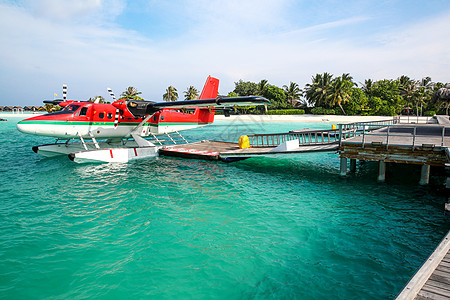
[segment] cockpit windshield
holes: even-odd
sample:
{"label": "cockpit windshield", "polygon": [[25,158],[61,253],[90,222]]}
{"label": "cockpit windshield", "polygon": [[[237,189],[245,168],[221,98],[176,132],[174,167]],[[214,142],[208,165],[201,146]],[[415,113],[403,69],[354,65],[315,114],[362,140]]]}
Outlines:
{"label": "cockpit windshield", "polygon": [[65,107],[61,110],[53,113],[49,113],[52,115],[67,114],[71,114],[77,110],[80,106],[81,105],[79,105],[72,104]]}
{"label": "cockpit windshield", "polygon": [[75,112],[80,106],[81,105],[76,105],[73,104],[69,105],[65,107],[64,107],[62,111],[64,111]]}

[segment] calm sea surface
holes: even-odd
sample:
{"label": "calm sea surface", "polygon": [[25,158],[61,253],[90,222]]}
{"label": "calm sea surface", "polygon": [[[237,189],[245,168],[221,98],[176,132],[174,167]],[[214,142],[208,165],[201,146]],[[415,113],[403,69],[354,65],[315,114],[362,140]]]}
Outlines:
{"label": "calm sea surface", "polygon": [[[231,164],[163,157],[136,161],[126,164],[76,164],[65,158],[44,158],[32,152],[31,146],[52,142],[50,138],[25,135],[17,131],[15,125],[19,119],[12,118],[0,124],[0,299],[78,299],[82,298],[117,299],[254,299],[389,299],[394,298],[450,229],[449,220],[443,216],[444,191],[438,184],[443,178],[433,175],[429,187],[418,187],[419,171],[413,166],[402,166],[387,173],[387,184],[377,184],[377,163],[358,164],[357,173],[346,178],[339,178],[339,159],[336,153],[325,153],[251,159]],[[236,141],[241,134],[280,132],[303,128],[331,128],[329,123],[265,123],[218,121],[212,126],[184,132],[189,141],[208,139]]]}

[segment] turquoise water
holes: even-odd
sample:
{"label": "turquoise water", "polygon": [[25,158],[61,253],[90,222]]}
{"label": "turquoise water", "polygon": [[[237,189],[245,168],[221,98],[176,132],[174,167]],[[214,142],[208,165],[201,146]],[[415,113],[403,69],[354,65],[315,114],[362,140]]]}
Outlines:
{"label": "turquoise water", "polygon": [[[175,299],[387,299],[394,298],[450,228],[449,223],[443,214],[444,192],[435,183],[442,179],[433,175],[431,186],[421,187],[416,184],[419,176],[416,168],[410,165],[387,173],[387,184],[376,183],[377,165],[372,163],[360,164],[356,174],[343,179],[339,177],[339,161],[336,153],[327,153],[251,159],[231,164],[163,157],[137,161],[126,164],[76,164],[65,158],[42,158],[31,151],[31,146],[51,142],[52,139],[21,134],[14,128],[18,119],[11,118],[8,122],[0,122],[1,156],[0,177],[0,299],[77,299],[81,298],[122,299],[126,298]],[[245,123],[220,121],[211,126],[186,132],[186,136],[193,141],[204,139],[236,141],[241,134],[276,132],[302,128],[330,128],[332,124],[310,123]]]}

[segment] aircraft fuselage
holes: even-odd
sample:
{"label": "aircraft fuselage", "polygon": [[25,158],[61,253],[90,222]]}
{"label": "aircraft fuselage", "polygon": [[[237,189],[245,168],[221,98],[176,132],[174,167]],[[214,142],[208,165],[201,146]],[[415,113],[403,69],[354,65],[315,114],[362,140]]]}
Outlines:
{"label": "aircraft fuselage", "polygon": [[[25,133],[37,135],[53,137],[61,139],[81,138],[126,138],[130,137],[131,133],[135,132],[144,137],[153,134],[159,134],[190,129],[210,124],[214,121],[214,110],[210,110],[206,108],[193,108],[189,110],[182,111],[178,109],[164,109],[154,114],[144,123],[142,117],[135,117],[126,111],[121,111],[111,104],[107,104],[83,102],[73,102],[58,112],[32,117],[19,122],[17,126],[20,131]],[[141,124],[141,128],[137,127]]]}

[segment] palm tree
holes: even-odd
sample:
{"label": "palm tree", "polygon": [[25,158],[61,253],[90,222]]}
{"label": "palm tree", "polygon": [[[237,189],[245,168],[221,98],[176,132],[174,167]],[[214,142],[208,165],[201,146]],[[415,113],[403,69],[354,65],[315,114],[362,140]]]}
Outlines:
{"label": "palm tree", "polygon": [[130,87],[127,88],[126,91],[121,94],[121,97],[129,99],[135,98],[138,95],[142,94],[142,92],[137,92],[139,91],[135,88],[130,86]]}
{"label": "palm tree", "polygon": [[197,89],[193,86],[191,86],[187,89],[188,90],[184,92],[185,96],[185,100],[191,100],[198,99],[199,95],[199,93]]}
{"label": "palm tree", "polygon": [[268,80],[264,79],[260,81],[257,85],[257,94],[263,96],[266,89],[268,85]]}
{"label": "palm tree", "polygon": [[397,80],[399,82],[400,86],[404,86],[408,85],[412,81],[408,76],[404,75],[400,76]]}
{"label": "palm tree", "polygon": [[419,114],[418,110],[417,91],[417,81],[412,80],[407,77],[408,76],[403,76],[398,79],[400,86],[399,90],[400,94],[406,102],[406,105],[410,106],[416,104],[416,113],[417,117]]}
{"label": "palm tree", "polygon": [[336,104],[340,107],[344,114],[346,114],[341,104],[345,103],[350,101],[351,98],[350,93],[351,95],[351,88],[353,87],[353,83],[350,81],[342,79],[342,77],[337,77],[334,81],[333,79],[332,87],[332,91],[329,104],[331,105],[329,106],[335,106]]}
{"label": "palm tree", "polygon": [[362,89],[365,94],[369,96],[371,95],[373,87],[374,87],[375,83],[372,79],[366,79],[363,85],[362,84]]}
{"label": "palm tree", "polygon": [[166,89],[166,93],[163,96],[163,100],[167,102],[174,101],[176,101],[178,99],[178,95],[176,87],[170,86]]}
{"label": "palm tree", "polygon": [[344,81],[347,81],[351,83],[353,84],[351,85],[359,86],[353,81],[353,77],[348,73],[344,73],[341,75],[341,79]]}
{"label": "palm tree", "polygon": [[291,103],[292,106],[295,106],[295,104],[303,94],[302,90],[300,89],[298,84],[291,81],[289,87],[286,85],[283,86],[283,90],[284,89],[287,96],[287,100]]}
{"label": "palm tree", "polygon": [[320,106],[329,106],[329,100],[331,96],[332,88],[332,79],[333,75],[326,72],[322,74],[316,74],[316,76],[312,78],[312,84],[307,84],[305,87],[305,94],[307,101],[317,107]]}
{"label": "palm tree", "polygon": [[421,114],[423,105],[429,103],[433,95],[433,88],[435,85],[435,83],[431,81],[431,77],[425,77],[418,81],[418,85],[417,94],[418,103],[420,103],[421,109]]}

